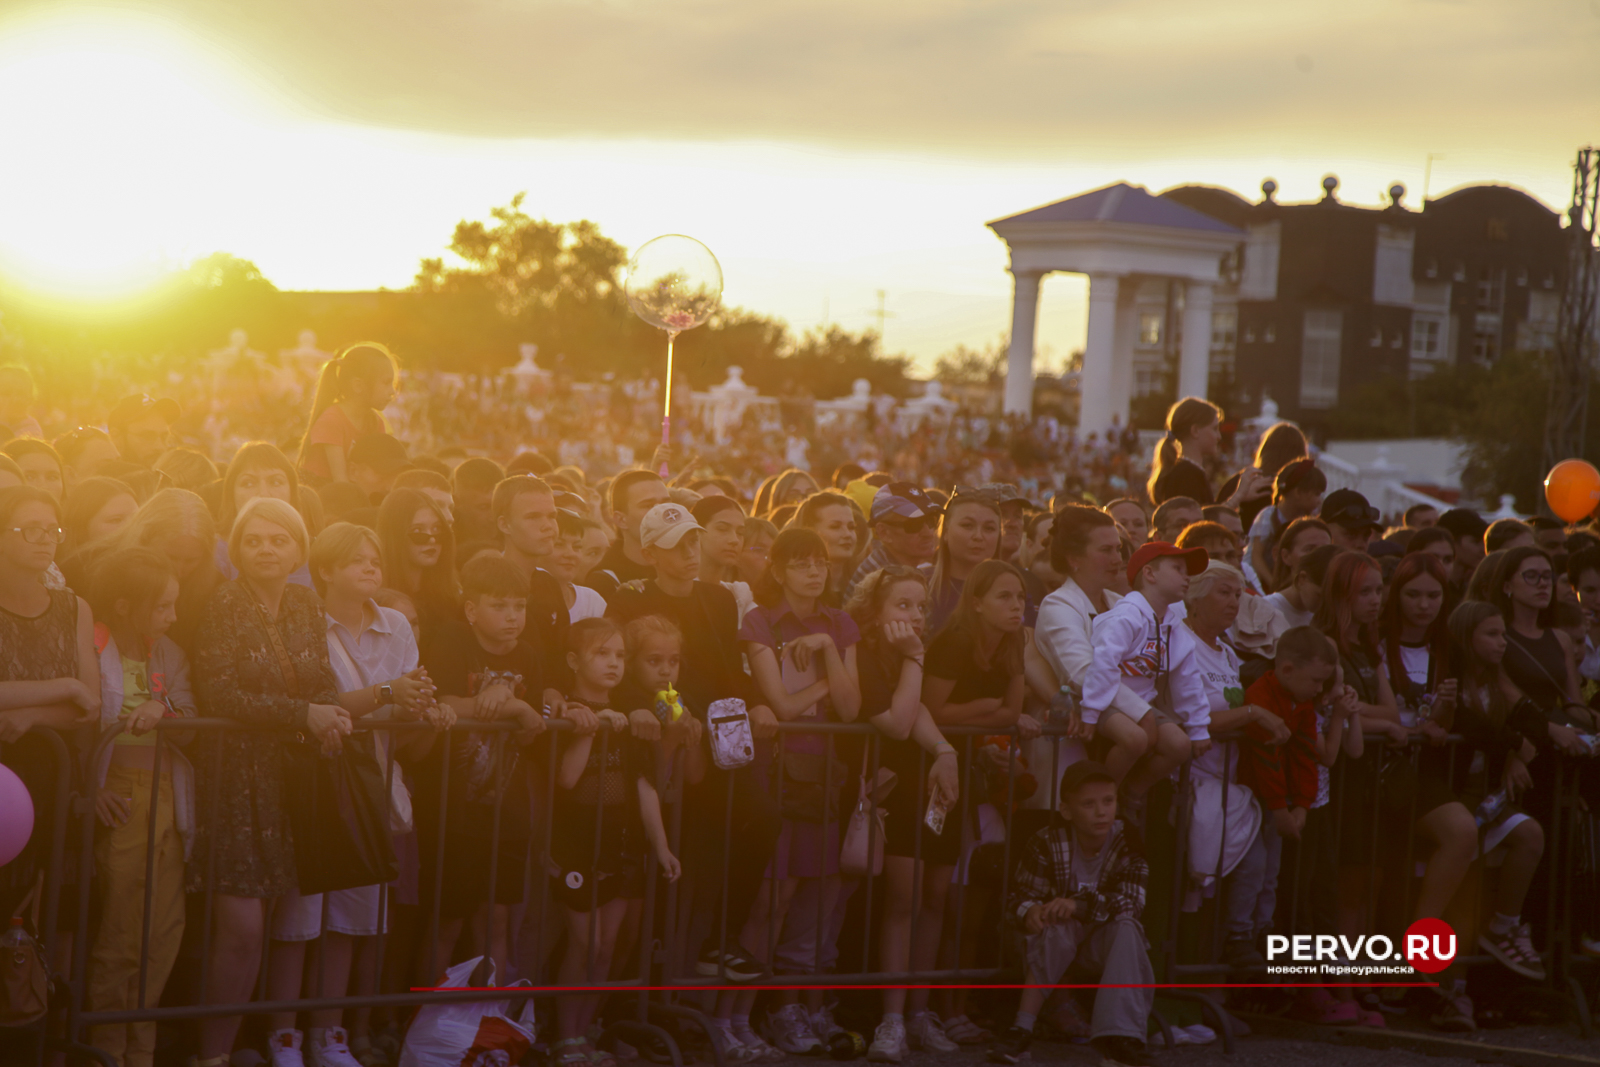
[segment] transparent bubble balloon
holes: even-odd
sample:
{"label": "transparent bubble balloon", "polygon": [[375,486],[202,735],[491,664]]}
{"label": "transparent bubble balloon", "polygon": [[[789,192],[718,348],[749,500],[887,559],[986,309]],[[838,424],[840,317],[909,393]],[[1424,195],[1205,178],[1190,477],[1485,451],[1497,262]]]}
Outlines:
{"label": "transparent bubble balloon", "polygon": [[717,259],[704,244],[688,236],[674,234],[655,238],[639,248],[628,265],[625,292],[631,308],[642,320],[675,335],[703,324],[719,308],[723,285],[723,276]]}

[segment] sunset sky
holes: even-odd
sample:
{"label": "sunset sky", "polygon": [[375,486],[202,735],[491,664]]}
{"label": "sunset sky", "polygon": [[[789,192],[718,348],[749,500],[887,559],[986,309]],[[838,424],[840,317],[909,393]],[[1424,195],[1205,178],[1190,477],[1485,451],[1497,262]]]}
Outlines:
{"label": "sunset sky", "polygon": [[[164,269],[221,249],[252,260],[281,288],[406,287],[421,257],[440,254],[457,219],[480,216],[525,189],[530,213],[561,221],[587,217],[629,247],[667,231],[696,235],[722,259],[729,302],[782,317],[801,330],[829,320],[852,330],[874,324],[878,289],[887,291],[886,347],[927,361],[957,343],[989,343],[1008,328],[1010,286],[1002,247],[985,221],[1122,179],[1157,190],[1189,181],[1226,186],[1254,199],[1265,176],[1278,180],[1281,200],[1314,200],[1325,173],[1339,174],[1342,200],[1372,204],[1397,179],[1419,207],[1428,153],[1433,153],[1431,195],[1485,180],[1519,185],[1558,209],[1569,199],[1573,149],[1600,140],[1600,0],[809,0],[177,0],[90,3],[6,1],[0,8],[0,272],[42,292],[123,296]],[[1058,275],[1046,283],[1040,343],[1055,363],[1083,341],[1083,279]]]}

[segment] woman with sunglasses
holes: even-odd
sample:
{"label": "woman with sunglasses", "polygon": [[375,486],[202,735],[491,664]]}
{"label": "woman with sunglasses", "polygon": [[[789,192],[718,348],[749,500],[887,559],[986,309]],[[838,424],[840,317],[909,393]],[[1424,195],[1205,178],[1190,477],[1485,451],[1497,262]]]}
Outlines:
{"label": "woman with sunglasses", "polygon": [[385,579],[389,586],[410,596],[416,606],[425,641],[445,622],[459,618],[460,611],[459,590],[455,570],[453,532],[436,503],[420,490],[407,488],[392,489],[379,508],[376,525],[385,564]]}
{"label": "woman with sunglasses", "polygon": [[[277,499],[299,508],[299,484],[296,469],[287,456],[274,445],[266,442],[251,442],[242,446],[231,461],[224,475],[218,514],[218,531],[231,531],[236,516],[247,502],[258,497]],[[219,534],[213,554],[217,570],[226,581],[237,578],[238,572],[229,557],[225,534]],[[314,588],[309,565],[303,564],[287,579],[293,584]]]}

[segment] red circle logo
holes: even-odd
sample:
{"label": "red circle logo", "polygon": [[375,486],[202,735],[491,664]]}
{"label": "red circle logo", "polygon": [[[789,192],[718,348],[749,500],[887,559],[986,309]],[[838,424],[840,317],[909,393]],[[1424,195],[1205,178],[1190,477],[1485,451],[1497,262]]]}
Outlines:
{"label": "red circle logo", "polygon": [[1453,962],[1457,952],[1457,939],[1453,928],[1441,919],[1424,918],[1416,921],[1409,926],[1404,936],[1404,958],[1412,968],[1422,973],[1433,974],[1443,971]]}

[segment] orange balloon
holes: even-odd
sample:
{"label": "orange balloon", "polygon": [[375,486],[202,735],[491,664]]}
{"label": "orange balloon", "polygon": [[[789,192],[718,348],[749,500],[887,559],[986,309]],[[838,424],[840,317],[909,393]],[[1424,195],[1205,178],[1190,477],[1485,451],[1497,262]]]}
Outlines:
{"label": "orange balloon", "polygon": [[1569,459],[1560,462],[1553,467],[1545,479],[1546,498],[1554,514],[1566,522],[1578,522],[1593,513],[1600,502],[1600,472],[1588,462],[1577,459]]}

